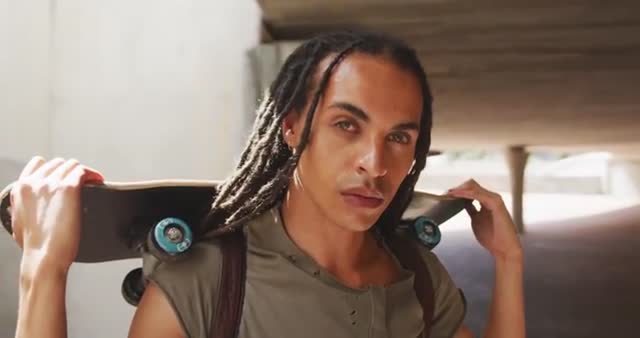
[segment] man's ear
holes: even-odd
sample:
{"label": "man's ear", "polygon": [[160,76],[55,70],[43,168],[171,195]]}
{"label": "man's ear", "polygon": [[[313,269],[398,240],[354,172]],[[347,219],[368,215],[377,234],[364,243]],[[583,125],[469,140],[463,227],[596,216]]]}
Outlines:
{"label": "man's ear", "polygon": [[282,134],[284,138],[284,142],[293,148],[297,147],[300,141],[301,128],[299,126],[299,121],[297,113],[290,113],[282,120]]}

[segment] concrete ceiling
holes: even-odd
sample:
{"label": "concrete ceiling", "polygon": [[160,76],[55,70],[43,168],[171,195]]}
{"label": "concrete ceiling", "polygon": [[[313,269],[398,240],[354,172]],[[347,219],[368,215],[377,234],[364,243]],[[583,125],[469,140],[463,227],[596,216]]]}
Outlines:
{"label": "concrete ceiling", "polygon": [[339,28],[366,28],[390,33],[403,39],[416,48],[430,77],[435,97],[434,147],[441,149],[468,147],[502,147],[508,145],[528,145],[551,149],[609,150],[630,156],[640,153],[640,9],[640,1],[550,0],[526,1],[516,0],[474,1],[435,0],[260,0],[265,28],[273,40],[295,40],[307,38],[316,33]]}

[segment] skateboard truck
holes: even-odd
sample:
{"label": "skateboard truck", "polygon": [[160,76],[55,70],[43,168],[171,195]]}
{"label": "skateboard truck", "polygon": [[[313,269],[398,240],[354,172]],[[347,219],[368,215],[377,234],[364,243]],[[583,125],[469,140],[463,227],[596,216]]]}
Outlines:
{"label": "skateboard truck", "polygon": [[399,224],[395,229],[397,234],[406,236],[413,239],[430,250],[434,249],[441,241],[442,237],[440,226],[464,209],[471,200],[460,198],[453,198],[445,196],[439,196],[426,193],[414,193],[413,199],[403,215]]}
{"label": "skateboard truck", "polygon": [[[174,217],[167,217],[158,222],[149,232],[147,237],[149,252],[159,260],[168,260],[175,259],[190,248],[193,242],[193,234],[188,224],[180,218]],[[125,277],[122,283],[121,291],[122,295],[126,302],[133,306],[137,306],[144,292],[146,286],[144,281],[142,268],[137,268],[130,271]]]}

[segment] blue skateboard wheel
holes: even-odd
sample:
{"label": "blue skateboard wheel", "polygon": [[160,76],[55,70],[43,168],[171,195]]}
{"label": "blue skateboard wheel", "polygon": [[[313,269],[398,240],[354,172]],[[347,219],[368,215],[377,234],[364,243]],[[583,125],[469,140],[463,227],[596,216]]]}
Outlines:
{"label": "blue skateboard wheel", "polygon": [[413,224],[415,232],[419,240],[426,246],[432,249],[438,245],[441,240],[441,233],[437,224],[432,220],[426,217],[423,216],[416,218]]}
{"label": "blue skateboard wheel", "polygon": [[169,255],[177,255],[186,251],[191,246],[193,239],[192,231],[186,222],[178,218],[172,217],[164,219],[157,223],[154,229],[154,238],[159,248]]}

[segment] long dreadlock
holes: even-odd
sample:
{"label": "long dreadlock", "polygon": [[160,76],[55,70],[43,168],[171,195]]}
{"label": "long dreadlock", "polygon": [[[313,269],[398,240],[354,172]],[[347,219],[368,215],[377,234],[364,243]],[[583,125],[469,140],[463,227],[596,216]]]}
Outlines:
{"label": "long dreadlock", "polygon": [[[424,166],[431,141],[430,136],[432,124],[432,98],[425,73],[414,51],[402,42],[387,36],[368,33],[346,31],[318,36],[303,43],[287,58],[258,109],[252,132],[235,171],[221,184],[202,225],[203,231],[211,231],[207,236],[216,236],[236,230],[249,220],[274,206],[284,195],[292,174],[308,142],[313,116],[333,70],[350,53],[357,52],[387,57],[401,67],[415,74],[421,84],[423,103],[420,131],[417,141],[414,162],[410,171],[400,186],[396,195],[375,226],[383,235],[392,231],[410,202],[415,185]],[[288,113],[300,113],[309,98],[309,92],[315,87],[307,114],[300,144],[292,151],[282,137],[282,122]],[[320,62],[329,55],[335,55],[316,86],[313,79]]]}

